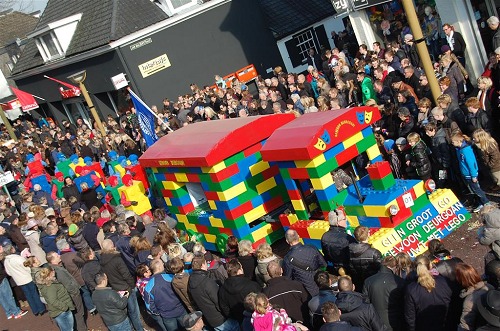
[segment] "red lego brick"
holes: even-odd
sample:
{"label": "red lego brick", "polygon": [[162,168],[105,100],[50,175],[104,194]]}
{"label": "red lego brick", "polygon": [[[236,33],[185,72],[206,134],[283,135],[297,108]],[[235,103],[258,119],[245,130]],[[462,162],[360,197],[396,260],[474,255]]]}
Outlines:
{"label": "red lego brick", "polygon": [[208,200],[220,201],[219,200],[219,198],[217,192],[209,191],[205,191],[205,195]]}
{"label": "red lego brick", "polygon": [[346,149],[337,155],[336,158],[339,167],[345,163],[350,160],[355,158],[359,153],[356,145],[354,145]]}
{"label": "red lego brick", "polygon": [[196,227],[198,233],[208,234],[209,233],[208,231],[208,227],[204,225],[197,224]]}
{"label": "red lego brick", "polygon": [[267,169],[262,172],[263,179],[266,180],[272,177],[274,177],[279,174],[280,174],[279,168],[277,164]]}
{"label": "red lego brick", "polygon": [[253,154],[254,154],[259,151],[262,147],[262,145],[260,141],[252,146],[244,150],[243,151],[244,156],[247,157]]}
{"label": "red lego brick", "polygon": [[169,198],[173,198],[173,194],[172,194],[171,190],[163,189],[161,189],[162,195],[165,197]]}
{"label": "red lego brick", "polygon": [[301,200],[302,198],[299,190],[288,190],[287,193],[291,200]]}
{"label": "red lego brick", "polygon": [[381,161],[383,162],[377,162],[368,166],[367,169],[370,179],[381,179],[390,174],[392,174],[391,168],[390,167],[389,162],[385,161]]}
{"label": "red lego brick", "polygon": [[247,202],[231,210],[226,210],[225,213],[227,219],[230,220],[234,220],[248,212],[252,210],[253,208],[251,201],[247,201]]}
{"label": "red lego brick", "polygon": [[233,235],[232,230],[228,228],[218,228],[221,234],[222,233],[227,234],[229,236]]}
{"label": "red lego brick", "polygon": [[283,205],[283,200],[281,196],[276,196],[267,202],[263,204],[265,211],[268,213],[272,211],[282,205]]}
{"label": "red lego brick", "polygon": [[306,168],[291,168],[289,169],[288,169],[290,176],[293,179],[305,179],[310,177]]}
{"label": "red lego brick", "polygon": [[260,244],[265,243],[266,243],[266,237],[264,237],[259,240],[253,243],[252,246],[255,249],[257,249]]}
{"label": "red lego brick", "polygon": [[177,177],[176,179],[175,174],[171,173],[166,173],[164,174],[165,176],[166,181],[172,181],[177,182]]}
{"label": "red lego brick", "polygon": [[198,182],[199,184],[200,180],[199,175],[197,174],[186,174],[186,176],[188,180],[188,182]]}
{"label": "red lego brick", "polygon": [[220,182],[238,173],[239,169],[237,163],[234,164],[216,173],[211,173],[210,176],[212,178],[213,182]]}
{"label": "red lego brick", "polygon": [[309,240],[310,236],[307,229],[314,221],[308,220],[310,221],[300,221],[290,226],[290,229],[292,229],[296,231],[301,238],[305,238]]}
{"label": "red lego brick", "polygon": [[184,206],[180,207],[178,207],[180,214],[186,215],[187,214],[195,210],[195,208],[192,202],[190,202],[190,203]]}

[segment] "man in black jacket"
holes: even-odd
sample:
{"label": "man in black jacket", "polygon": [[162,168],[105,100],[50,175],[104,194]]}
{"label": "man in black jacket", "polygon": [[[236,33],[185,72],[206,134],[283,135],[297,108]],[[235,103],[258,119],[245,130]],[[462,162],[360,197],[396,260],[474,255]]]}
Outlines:
{"label": "man in black jacket", "polygon": [[283,274],[290,279],[300,281],[308,291],[311,296],[317,295],[319,291],[318,287],[314,281],[314,274],[319,268],[326,267],[327,264],[323,256],[316,247],[309,245],[304,245],[300,243],[300,238],[298,234],[295,230],[288,230],[285,235],[287,243],[291,246],[290,250],[284,258],[283,261]]}
{"label": "man in black jacket", "polygon": [[83,279],[86,285],[92,293],[95,289],[97,284],[95,282],[95,277],[101,270],[100,264],[95,255],[94,251],[89,247],[87,247],[80,252],[82,258],[85,262],[82,268],[81,273]]}
{"label": "man in black jacket", "polygon": [[363,295],[367,296],[384,323],[390,331],[402,331],[406,329],[403,309],[400,308],[404,306],[404,298],[406,283],[403,279],[393,273],[397,264],[396,259],[390,255],[385,257],[378,273],[366,279],[364,283],[363,291]]}
{"label": "man in black jacket", "polygon": [[308,321],[308,309],[307,304],[310,298],[308,292],[300,282],[291,280],[283,275],[283,270],[277,261],[272,261],[268,264],[267,269],[268,273],[271,278],[268,282],[268,285],[262,292],[268,297],[271,304],[284,308],[287,312],[290,318],[294,321]]}
{"label": "man in black jacket", "polygon": [[340,292],[337,296],[336,304],[341,312],[340,320],[345,321],[366,331],[386,331],[387,329],[372,304],[364,302],[364,298],[361,293],[353,292],[355,288],[351,280],[347,277],[340,277],[338,281],[339,291]]}
{"label": "man in black jacket", "polygon": [[261,293],[261,288],[258,283],[257,283],[244,276],[243,268],[239,261],[234,259],[225,264],[229,277],[219,289],[218,296],[219,294],[219,305],[223,314],[237,321],[240,325],[244,318],[243,313],[245,309],[244,306],[244,300],[247,295],[252,292],[257,293]]}
{"label": "man in black jacket", "polygon": [[445,33],[448,46],[450,47],[452,51],[457,57],[461,64],[465,67],[465,54],[466,44],[464,39],[462,35],[458,32],[454,31],[454,28],[449,24],[447,23],[443,25],[443,30]]}
{"label": "man in black jacket", "polygon": [[109,284],[114,291],[126,291],[130,294],[127,303],[127,307],[128,315],[131,320],[133,325],[136,330],[142,330],[143,328],[140,316],[140,312],[136,294],[135,282],[119,252],[117,252],[112,241],[107,239],[102,242],[102,251],[100,261],[102,271],[106,273]]}
{"label": "man in black jacket", "polygon": [[341,210],[337,209],[328,213],[328,219],[330,226],[330,230],[324,233],[321,239],[321,247],[326,260],[332,263],[337,274],[341,267],[348,273],[349,263],[349,244],[354,243],[355,239],[350,235],[346,233],[347,221],[345,215]]}
{"label": "man in black jacket", "polygon": [[349,245],[350,259],[350,269],[353,282],[360,292],[361,290],[365,279],[377,273],[380,267],[382,260],[382,254],[376,249],[371,247],[371,245],[367,242],[369,235],[369,229],[364,226],[359,226],[354,230],[354,235],[357,241],[356,243],[352,243]]}
{"label": "man in black jacket", "polygon": [[358,327],[353,326],[349,323],[345,321],[340,320],[341,313],[337,306],[332,302],[326,302],[321,308],[321,310],[325,324],[320,328],[320,331],[361,331],[362,329]]}
{"label": "man in black jacket", "polygon": [[203,255],[196,255],[192,261],[192,267],[193,271],[189,278],[187,291],[191,301],[203,313],[204,321],[211,327],[218,331],[239,331],[239,323],[232,319],[226,319],[223,314],[219,305],[218,292],[218,286],[216,282],[209,277],[207,270],[208,266]]}
{"label": "man in black jacket", "polygon": [[92,299],[96,306],[103,320],[108,328],[113,331],[118,330],[130,330],[130,322],[127,316],[127,312],[126,310],[129,293],[120,294],[111,288],[107,287],[108,279],[105,273],[98,272],[95,277],[95,281],[97,284],[96,288],[92,296]]}

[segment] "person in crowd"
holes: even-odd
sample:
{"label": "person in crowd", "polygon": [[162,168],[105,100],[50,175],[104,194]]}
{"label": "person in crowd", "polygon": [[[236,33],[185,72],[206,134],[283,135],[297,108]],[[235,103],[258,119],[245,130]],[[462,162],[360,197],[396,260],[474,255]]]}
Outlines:
{"label": "person in crowd", "polygon": [[181,300],[186,308],[190,313],[195,311],[193,303],[189,296],[188,291],[188,284],[190,275],[185,269],[185,265],[183,261],[179,257],[175,257],[169,261],[168,265],[170,270],[174,276],[171,281],[173,290]]}
{"label": "person in crowd", "polygon": [[364,283],[362,293],[366,295],[386,326],[388,330],[405,330],[405,322],[404,311],[400,308],[404,306],[404,299],[406,283],[403,279],[394,273],[397,269],[397,259],[391,255],[384,257],[382,264],[378,273],[367,278]]}
{"label": "person in crowd", "polygon": [[275,261],[280,262],[279,258],[273,253],[271,245],[267,243],[261,243],[257,248],[256,253],[257,261],[257,265],[255,269],[256,279],[257,283],[262,287],[267,286],[267,282],[269,281],[270,277],[267,271],[267,267],[270,261]]}
{"label": "person in crowd", "polygon": [[491,135],[492,133],[492,129],[490,119],[488,115],[485,110],[480,108],[480,102],[476,97],[472,97],[467,100],[465,104],[467,108],[469,113],[466,119],[467,127],[464,133],[468,134],[472,136],[472,135],[476,130],[481,129],[487,132]]}
{"label": "person in crowd", "polygon": [[493,191],[500,191],[500,186],[497,184],[500,184],[500,153],[498,144],[494,138],[486,131],[482,129],[478,129],[473,132],[472,136],[475,144],[480,153],[482,159],[491,172],[495,183],[488,188]]}
{"label": "person in crowd", "polygon": [[356,288],[360,291],[362,290],[362,286],[365,279],[377,273],[382,262],[382,254],[377,249],[373,248],[368,244],[369,230],[366,226],[359,226],[354,230],[354,235],[356,242],[349,244],[350,262],[350,275]]}
{"label": "person in crowd", "polygon": [[413,132],[408,135],[407,139],[408,143],[411,147],[411,159],[406,161],[406,165],[412,170],[407,169],[406,172],[409,174],[415,172],[417,178],[423,180],[424,182],[431,178],[432,168],[431,162],[427,154],[427,147],[423,140],[421,139],[419,133]]}
{"label": "person in crowd", "polygon": [[445,130],[442,128],[438,128],[435,122],[430,122],[425,125],[425,134],[429,137],[431,142],[430,146],[433,156],[434,163],[432,167],[434,175],[433,177],[437,179],[436,183],[439,188],[444,188],[446,184],[447,180],[451,174],[451,156],[450,149],[448,144]]}
{"label": "person in crowd", "polygon": [[490,246],[492,250],[498,254],[500,251],[500,209],[499,209],[492,205],[488,205],[483,208],[480,213],[480,219],[483,225],[478,232],[478,242],[485,246]]}
{"label": "person in crowd", "polygon": [[316,247],[307,245],[300,244],[300,238],[298,234],[295,230],[290,229],[286,232],[285,237],[287,242],[290,246],[290,250],[284,258],[283,261],[283,275],[292,280],[296,280],[302,283],[312,297],[318,294],[319,290],[314,281],[314,272],[322,267],[326,267],[327,264],[323,256]]}
{"label": "person in crowd", "polygon": [[450,313],[448,310],[452,296],[452,290],[447,280],[432,268],[432,264],[428,257],[421,255],[415,259],[416,269],[418,280],[407,285],[405,297],[404,312],[406,321],[408,326],[407,330],[413,331],[426,330],[441,330],[445,329],[448,314]]}
{"label": "person in crowd", "polygon": [[95,304],[98,311],[104,322],[110,331],[132,331],[127,313],[128,299],[131,294],[126,291],[118,292],[107,286],[108,284],[108,279],[106,273],[100,272],[95,275],[95,279],[94,281],[96,285],[95,290],[92,295],[92,299]]}
{"label": "person in crowd", "polygon": [[330,227],[328,231],[324,233],[321,239],[321,243],[322,251],[327,261],[333,263],[334,271],[339,274],[347,274],[349,271],[349,246],[351,243],[355,243],[355,239],[350,235],[346,233],[347,220],[343,210],[337,209],[328,213],[328,219]]}
{"label": "person in crowd", "polygon": [[255,310],[252,316],[252,323],[255,331],[263,331],[276,329],[283,330],[295,330],[295,328],[291,326],[286,310],[282,308],[278,310],[273,308],[273,307],[264,293],[258,293],[255,298]]}
{"label": "person in crowd", "polygon": [[21,310],[16,304],[13,294],[11,286],[9,282],[8,276],[5,269],[3,261],[4,257],[4,249],[3,245],[0,245],[0,304],[4,310],[6,315],[6,319],[20,319],[29,312],[26,310]]}
{"label": "person in crowd", "polygon": [[400,123],[397,134],[398,134],[398,137],[405,137],[412,132],[416,131],[414,117],[413,117],[408,109],[404,107],[403,107],[399,109],[397,113],[400,121]]}
{"label": "person in crowd", "polygon": [[237,258],[243,268],[245,277],[255,281],[255,270],[257,263],[256,258],[254,254],[254,250],[252,247],[252,242],[248,240],[242,240],[238,242],[238,256]]}
{"label": "person in crowd", "polygon": [[315,281],[319,289],[319,294],[311,299],[308,304],[310,321],[309,319],[310,325],[315,329],[319,329],[324,323],[322,312],[321,308],[325,302],[336,302],[336,292],[334,288],[332,288],[332,278],[327,271],[319,270],[315,275]]}
{"label": "person in crowd", "polygon": [[185,315],[183,319],[183,327],[188,331],[200,331],[204,330],[203,313],[200,311],[196,311]]}
{"label": "person in crowd", "polygon": [[321,310],[325,324],[320,328],[320,331],[338,331],[342,330],[349,331],[361,331],[362,329],[356,326],[352,326],[349,322],[343,321],[340,320],[341,312],[338,307],[334,303],[329,301],[324,303],[321,307]]}

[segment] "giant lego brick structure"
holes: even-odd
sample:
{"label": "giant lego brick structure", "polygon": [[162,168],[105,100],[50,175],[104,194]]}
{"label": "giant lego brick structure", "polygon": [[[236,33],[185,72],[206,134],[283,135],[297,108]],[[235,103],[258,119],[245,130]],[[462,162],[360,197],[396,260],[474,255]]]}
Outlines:
{"label": "giant lego brick structure", "polygon": [[186,127],[164,137],[146,151],[140,159],[140,164],[152,173],[148,177],[154,191],[160,192],[173,217],[177,219],[179,229],[198,234],[198,238],[202,240],[208,250],[224,249],[226,236],[233,235],[240,239],[250,239],[256,246],[265,241],[272,243],[285,235],[280,222],[268,222],[262,217],[282,206],[289,200],[277,163],[263,161],[260,151],[266,140],[276,129],[295,119],[292,114],[283,114],[198,123]]}
{"label": "giant lego brick structure", "polygon": [[[209,250],[224,249],[225,239],[229,235],[251,240],[255,246],[265,241],[272,243],[283,236],[283,229],[296,229],[305,244],[312,244],[320,248],[320,238],[330,228],[326,217],[331,210],[343,209],[348,219],[348,232],[361,224],[370,228],[370,243],[384,254],[396,254],[403,251],[415,256],[427,250],[426,241],[435,238],[443,238],[471,217],[451,190],[428,190],[422,181],[395,179],[387,162],[383,161],[371,125],[381,118],[378,109],[371,107],[356,107],[348,109],[306,114],[296,119],[290,114],[285,114],[205,122],[191,125],[168,135],[147,150],[139,161],[145,169],[153,192],[161,195],[173,216],[179,221],[178,228],[198,235]],[[340,185],[333,174],[341,172],[348,174],[355,183]],[[360,170],[356,163],[358,158],[368,159],[369,166]],[[276,217],[267,215],[281,209],[287,211]]]}

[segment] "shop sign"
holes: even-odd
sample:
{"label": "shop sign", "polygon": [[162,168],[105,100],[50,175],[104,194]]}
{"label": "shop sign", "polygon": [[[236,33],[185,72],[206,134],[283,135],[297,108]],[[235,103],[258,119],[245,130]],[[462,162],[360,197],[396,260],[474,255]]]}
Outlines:
{"label": "shop sign", "polygon": [[148,44],[152,43],[152,38],[147,38],[131,45],[130,46],[130,50],[133,51],[139,48]]}
{"label": "shop sign", "polygon": [[128,82],[126,78],[124,73],[121,73],[117,75],[112,77],[111,78],[112,82],[116,90],[118,90],[124,87],[128,86]]}
{"label": "shop sign", "polygon": [[143,78],[145,78],[158,72],[171,66],[171,64],[166,54],[157,57],[153,59],[139,65],[138,67],[141,73]]}
{"label": "shop sign", "polygon": [[349,4],[350,0],[332,0],[332,4],[337,13],[336,15],[340,15],[346,13],[349,9]]}

